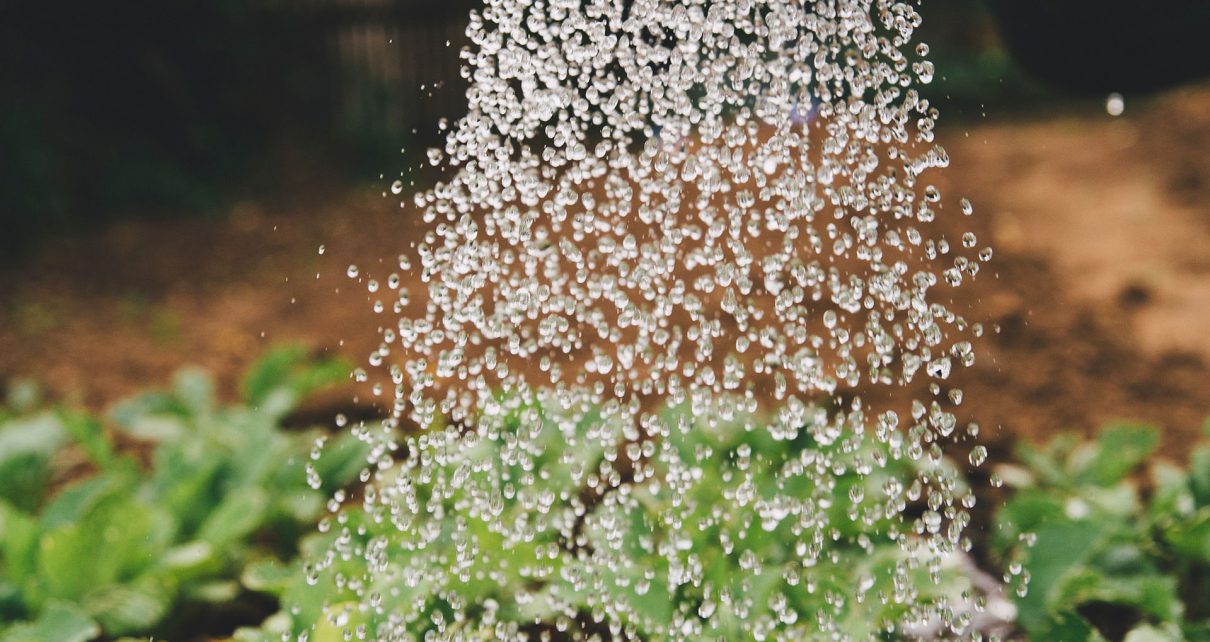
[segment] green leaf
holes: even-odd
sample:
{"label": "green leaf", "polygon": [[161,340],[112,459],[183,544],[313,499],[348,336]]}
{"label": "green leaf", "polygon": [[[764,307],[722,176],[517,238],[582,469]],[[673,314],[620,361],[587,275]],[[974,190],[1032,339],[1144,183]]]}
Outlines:
{"label": "green leaf", "polygon": [[1198,506],[1210,506],[1210,447],[1202,446],[1194,450],[1190,458],[1189,470],[1190,486]]}
{"label": "green leaf", "polygon": [[[1051,620],[1062,594],[1062,582],[1065,575],[1080,570],[1087,558],[1092,554],[1094,545],[1102,534],[1098,524],[1087,522],[1060,522],[1037,529],[1036,543],[1030,550],[1026,566],[1031,575],[1028,595],[1018,600],[1018,620],[1022,626],[1032,633],[1040,630]],[[1058,639],[1038,637],[1036,639]]]}
{"label": "green leaf", "polygon": [[65,412],[60,415],[64,425],[76,443],[80,445],[94,463],[102,470],[112,470],[118,465],[119,457],[115,452],[111,441],[104,433],[103,425],[94,419],[81,413]]}
{"label": "green leaf", "polygon": [[1064,612],[1053,618],[1048,618],[1036,625],[1031,631],[1034,640],[1050,640],[1066,642],[1101,642],[1103,638],[1083,617],[1071,612]]}
{"label": "green leaf", "polygon": [[189,599],[212,603],[224,603],[234,601],[239,593],[239,584],[234,581],[220,580],[191,586],[187,588],[186,594]]}
{"label": "green leaf", "polygon": [[296,345],[275,348],[254,363],[245,377],[242,386],[244,401],[250,405],[262,403],[273,391],[287,386],[291,371],[307,357],[305,348]]}
{"label": "green leaf", "polygon": [[176,397],[162,392],[152,392],[140,394],[124,400],[115,405],[110,412],[111,419],[122,428],[129,430],[132,425],[141,419],[152,416],[170,416],[180,418],[188,417],[191,413]]}
{"label": "green leaf", "polygon": [[247,565],[241,575],[241,583],[250,590],[280,595],[286,591],[297,578],[301,570],[293,566],[288,566],[276,560],[268,559],[261,559]]}
{"label": "green leaf", "polygon": [[1181,642],[1185,639],[1180,630],[1171,624],[1161,627],[1145,624],[1130,631],[1123,640],[1123,642]]}
{"label": "green leaf", "polygon": [[159,507],[139,502],[125,495],[116,495],[99,502],[79,520],[47,531],[41,540],[38,557],[39,575],[51,595],[76,601],[94,587],[120,583],[138,575],[151,566],[167,548],[175,533],[176,525],[173,516]]}
{"label": "green leaf", "polygon": [[195,368],[186,368],[179,371],[175,376],[173,389],[176,396],[187,410],[194,416],[206,416],[214,410],[214,395],[213,384],[209,376],[205,372]]}
{"label": "green leaf", "polygon": [[205,447],[204,442],[191,442],[187,444],[176,444],[161,446],[155,453],[152,476],[142,487],[143,496],[170,511],[179,519],[183,536],[191,537],[223,498],[222,487],[227,463],[223,453]]}
{"label": "green leaf", "polygon": [[3,560],[3,573],[6,578],[18,584],[23,583],[36,572],[38,544],[41,531],[35,518],[0,500],[0,560]]}
{"label": "green leaf", "polygon": [[176,546],[166,551],[159,559],[155,567],[156,571],[165,571],[178,579],[189,579],[204,572],[216,570],[217,558],[217,553],[215,549],[210,543],[202,541],[195,541]]}
{"label": "green leaf", "polygon": [[284,346],[272,350],[253,365],[243,383],[243,398],[247,404],[272,416],[279,416],[291,410],[300,399],[316,390],[346,380],[349,373],[349,366],[342,361],[333,359],[311,360],[305,347],[299,346]]}
{"label": "green leaf", "polygon": [[269,503],[267,495],[264,491],[257,488],[239,488],[224,499],[202,524],[198,531],[198,538],[208,542],[220,550],[246,537],[257,530],[264,521]]}
{"label": "green leaf", "polygon": [[129,423],[123,426],[124,432],[138,439],[158,443],[170,443],[178,441],[188,435],[188,427],[180,418],[168,415],[146,415],[131,419]]}
{"label": "green leaf", "polygon": [[1073,611],[1082,605],[1095,602],[1135,608],[1163,622],[1173,622],[1179,620],[1183,608],[1178,595],[1175,578],[1153,573],[1124,576],[1107,574],[1098,567],[1087,567],[1066,575],[1052,596],[1050,607],[1054,612]]}
{"label": "green leaf", "polygon": [[33,453],[6,458],[0,465],[0,500],[5,500],[26,511],[36,511],[44,501],[52,472],[47,457]]}
{"label": "green leaf", "polygon": [[89,511],[108,496],[123,492],[129,492],[129,480],[114,475],[103,475],[71,486],[59,493],[41,514],[40,520],[44,528],[50,529],[77,522]]}
{"label": "green leaf", "polygon": [[1201,509],[1188,519],[1174,523],[1171,527],[1164,531],[1165,540],[1180,554],[1203,562],[1210,562],[1210,506]]}
{"label": "green leaf", "polygon": [[0,635],[0,642],[86,642],[102,634],[100,626],[77,607],[66,602],[52,601],[37,619],[31,622],[14,626]]}
{"label": "green leaf", "polygon": [[359,472],[367,466],[366,458],[370,447],[347,431],[335,437],[324,447],[320,458],[313,464],[323,483],[323,491],[330,493],[351,483],[357,476]]}
{"label": "green leaf", "polygon": [[68,441],[68,434],[60,419],[51,413],[43,413],[32,417],[7,421],[0,425],[0,462],[12,457],[34,453],[49,456],[59,450]]}
{"label": "green leaf", "polygon": [[1159,442],[1158,432],[1152,427],[1137,425],[1121,425],[1104,429],[1098,436],[1095,449],[1095,457],[1086,470],[1080,477],[1082,481],[1100,485],[1112,485],[1123,479],[1145,461],[1155,450]]}
{"label": "green leaf", "polygon": [[1010,500],[1004,506],[997,515],[997,524],[991,539],[992,548],[1003,558],[1019,545],[1021,534],[1035,531],[1043,525],[1066,519],[1062,500],[1053,493],[1032,489],[1020,491]]}
{"label": "green leaf", "polygon": [[1073,481],[1066,466],[1063,461],[1077,443],[1075,436],[1068,433],[1064,433],[1055,437],[1045,448],[1040,450],[1023,441],[1018,443],[1014,450],[1017,457],[1042,483],[1062,487],[1068,487]]}
{"label": "green leaf", "polygon": [[50,458],[67,443],[68,435],[61,422],[52,413],[45,413],[31,418],[6,422],[0,426],[0,497],[27,511],[32,511],[43,501],[47,485],[51,475]]}
{"label": "green leaf", "polygon": [[149,580],[140,583],[107,586],[92,590],[83,600],[83,607],[99,621],[108,635],[125,635],[134,634],[149,629],[162,619],[170,607],[169,593],[161,586]]}

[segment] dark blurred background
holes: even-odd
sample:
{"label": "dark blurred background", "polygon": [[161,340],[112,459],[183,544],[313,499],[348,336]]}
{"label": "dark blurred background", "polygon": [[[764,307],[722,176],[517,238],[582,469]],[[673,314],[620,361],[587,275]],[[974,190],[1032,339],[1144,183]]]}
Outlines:
{"label": "dark blurred background", "polygon": [[266,197],[335,186],[397,164],[400,147],[431,141],[438,115],[455,115],[462,100],[457,58],[470,2],[323,0],[125,0],[117,2],[15,0],[0,8],[0,97],[0,136],[4,150],[0,180],[0,249],[12,253],[47,235],[87,231],[115,220],[132,217],[177,217],[217,211],[234,198],[248,194]]}
{"label": "dark blurred background", "polygon": [[[457,117],[463,101],[458,59],[469,0],[124,0],[119,2],[8,0],[0,11],[0,138],[5,152],[0,160],[0,250],[10,256],[48,235],[87,232],[113,221],[135,217],[179,217],[223,211],[234,199],[303,197],[410,165],[406,154],[434,142],[438,117]],[[1092,0],[931,0],[923,5],[926,39],[942,74],[930,90],[953,118],[976,115],[991,103],[1002,112],[1080,92],[1150,91],[1205,74],[1209,58],[1199,43],[1210,30],[1210,3],[1192,0],[1161,0],[1145,3]]]}

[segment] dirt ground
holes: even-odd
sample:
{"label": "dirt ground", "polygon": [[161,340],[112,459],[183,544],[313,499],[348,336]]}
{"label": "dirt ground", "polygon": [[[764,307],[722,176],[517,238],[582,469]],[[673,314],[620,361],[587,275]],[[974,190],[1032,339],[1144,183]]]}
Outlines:
{"label": "dirt ground", "polygon": [[[1165,427],[1164,451],[1178,459],[1210,414],[1210,85],[1177,90],[1131,105],[1122,117],[1110,117],[1093,101],[1060,114],[1020,116],[949,125],[940,135],[953,161],[939,185],[948,194],[966,194],[976,205],[976,223],[997,254],[968,292],[971,318],[999,326],[979,347],[977,366],[961,375],[966,411],[994,441],[1020,436],[1039,441],[1065,429],[1088,431],[1113,420],[1143,421]],[[216,373],[221,391],[233,391],[244,368],[269,344],[298,341],[361,363],[378,344],[377,326],[389,319],[371,312],[372,295],[344,274],[350,263],[381,277],[389,273],[397,255],[418,237],[419,223],[395,208],[396,198],[364,190],[325,202],[264,209],[248,202],[235,207],[224,220],[124,224],[92,238],[54,240],[21,266],[0,271],[0,381],[26,377],[42,384],[48,395],[99,408],[148,385],[165,385],[180,366],[193,363]],[[349,391],[332,393],[322,404],[349,405]],[[357,405],[373,405],[362,390]]]}

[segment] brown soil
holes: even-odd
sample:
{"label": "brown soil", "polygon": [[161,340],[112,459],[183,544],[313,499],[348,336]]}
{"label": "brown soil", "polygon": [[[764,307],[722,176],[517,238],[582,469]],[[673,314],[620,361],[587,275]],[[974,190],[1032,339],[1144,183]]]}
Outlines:
{"label": "brown soil", "polygon": [[[1210,86],[1170,92],[1113,119],[1091,101],[1083,111],[949,127],[941,136],[954,162],[938,184],[949,196],[966,195],[976,204],[975,226],[998,253],[962,298],[969,317],[1000,327],[982,342],[976,367],[960,375],[968,412],[994,441],[1016,435],[1040,441],[1063,429],[1089,431],[1109,421],[1128,419],[1165,426],[1164,451],[1179,458],[1210,410]],[[419,237],[421,224],[395,208],[396,198],[365,191],[326,202],[264,210],[250,203],[235,207],[223,221],[125,224],[93,238],[55,241],[22,266],[0,271],[0,380],[21,377],[40,381],[52,397],[68,397],[98,409],[147,385],[166,385],[175,369],[193,363],[215,372],[220,390],[234,391],[241,371],[269,344],[296,340],[361,363],[378,344],[377,328],[390,318],[370,311],[374,295],[344,274],[351,262],[380,280],[393,270],[396,255]],[[346,390],[326,399],[331,405],[348,403]],[[372,393],[361,389],[358,405],[372,405]]]}

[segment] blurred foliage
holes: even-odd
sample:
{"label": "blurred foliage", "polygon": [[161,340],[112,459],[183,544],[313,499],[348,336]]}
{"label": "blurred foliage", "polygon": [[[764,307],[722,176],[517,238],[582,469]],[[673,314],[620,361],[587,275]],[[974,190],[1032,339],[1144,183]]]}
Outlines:
{"label": "blurred foliage", "polygon": [[[375,497],[407,467],[389,468],[347,502],[349,486],[363,470],[367,447],[349,432],[329,438],[319,429],[284,432],[281,422],[310,392],[347,377],[348,364],[311,360],[301,348],[282,348],[268,353],[245,376],[238,405],[217,405],[209,380],[196,371],[181,371],[170,392],[142,394],[116,405],[105,421],[66,409],[43,410],[32,384],[12,384],[0,416],[0,642],[84,642],[101,637],[174,633],[189,609],[259,600],[267,614],[272,595],[281,608],[256,628],[239,629],[236,640],[264,642],[305,634],[314,642],[342,641],[349,635],[430,634],[455,628],[470,637],[563,632],[600,633],[603,619],[642,639],[660,640],[670,623],[690,639],[754,639],[753,621],[808,637],[829,626],[855,639],[896,639],[895,625],[920,618],[924,603],[959,603],[972,589],[967,569],[932,563],[915,543],[927,520],[923,511],[860,501],[920,475],[959,475],[945,458],[922,464],[888,457],[886,467],[840,464],[885,459],[884,445],[820,445],[803,432],[787,443],[736,421],[692,417],[683,409],[665,410],[669,447],[719,462],[690,476],[657,457],[650,472],[667,483],[637,485],[625,503],[593,476],[608,456],[600,436],[624,432],[594,412],[573,423],[541,406],[499,399],[509,418],[500,439],[466,441],[466,450],[447,463],[470,474],[461,490],[436,498],[428,481],[417,481],[417,499],[441,502],[448,515],[471,494],[497,491],[504,508],[498,519],[468,518],[465,531],[440,518],[403,528]],[[1125,425],[1107,428],[1092,442],[1064,434],[1042,448],[1020,444],[1015,462],[997,470],[1014,491],[983,538],[1017,594],[1017,624],[1031,639],[1079,641],[1210,640],[1210,444],[1192,449],[1188,470],[1153,458],[1159,439],[1153,428]],[[789,520],[756,520],[785,486],[829,511],[834,540],[824,561],[800,575],[790,572],[801,551]],[[502,525],[522,523],[529,507],[555,497],[574,498],[521,541],[508,537]],[[835,471],[835,483],[823,488],[785,470],[807,459]],[[707,583],[675,585],[676,563],[700,565]],[[510,462],[506,476],[459,463],[484,458]],[[523,456],[505,450],[520,430],[537,439]],[[504,493],[504,486],[534,470],[546,471],[531,484]],[[687,518],[708,526],[687,532],[669,522]],[[569,519],[577,525],[575,542],[563,537]],[[727,542],[741,542],[751,556],[726,549]],[[461,605],[470,605],[468,620],[453,620]],[[729,499],[750,492],[747,508]],[[732,604],[718,598],[723,593],[744,598]]]}
{"label": "blurred foliage", "polygon": [[107,421],[67,409],[37,410],[36,395],[28,384],[15,386],[0,416],[0,642],[81,642],[103,636],[173,633],[174,617],[197,605],[228,603],[244,595],[235,577],[253,561],[295,556],[298,537],[311,530],[333,490],[352,481],[364,465],[365,449],[350,433],[339,435],[320,455],[316,449],[322,430],[284,432],[280,422],[309,392],[347,378],[348,365],[335,361],[313,361],[297,347],[272,351],[247,374],[241,404],[218,406],[208,379],[196,371],[181,371],[170,392],[143,394],[116,405]]}
{"label": "blurred foliage", "polygon": [[1062,435],[1040,450],[1022,444],[1017,453],[1022,466],[1003,466],[1001,474],[1016,491],[1000,511],[991,545],[1018,588],[1019,625],[1034,639],[1075,642],[1124,639],[1133,642],[1210,639],[1210,444],[1193,449],[1188,470],[1150,458],[1159,441],[1157,430],[1140,426],[1118,426],[1105,429],[1094,442],[1082,442],[1070,435]]}

